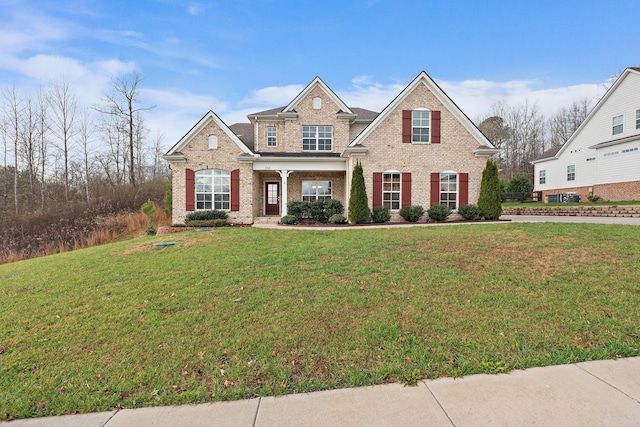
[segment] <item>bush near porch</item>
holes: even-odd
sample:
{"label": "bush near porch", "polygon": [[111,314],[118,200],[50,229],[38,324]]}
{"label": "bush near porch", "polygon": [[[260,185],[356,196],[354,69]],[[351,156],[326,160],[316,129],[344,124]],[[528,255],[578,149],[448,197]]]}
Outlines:
{"label": "bush near porch", "polygon": [[342,202],[336,199],[329,199],[327,200],[301,201],[292,201],[287,204],[287,209],[288,215],[292,215],[296,217],[299,222],[305,222],[312,221],[317,223],[320,222],[328,222],[329,218],[335,215],[343,215],[344,209]]}

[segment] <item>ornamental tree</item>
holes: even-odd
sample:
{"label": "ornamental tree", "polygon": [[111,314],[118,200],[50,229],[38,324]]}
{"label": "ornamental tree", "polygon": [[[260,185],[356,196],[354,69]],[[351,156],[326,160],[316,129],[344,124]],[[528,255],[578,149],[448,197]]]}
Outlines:
{"label": "ornamental tree", "polygon": [[499,218],[502,213],[501,192],[496,163],[489,159],[487,161],[485,169],[483,170],[478,205],[485,219],[494,220]]}
{"label": "ornamental tree", "polygon": [[370,216],[370,210],[368,205],[368,201],[362,167],[359,160],[354,167],[352,175],[352,179],[350,193],[348,218],[349,222],[357,224],[367,222]]}

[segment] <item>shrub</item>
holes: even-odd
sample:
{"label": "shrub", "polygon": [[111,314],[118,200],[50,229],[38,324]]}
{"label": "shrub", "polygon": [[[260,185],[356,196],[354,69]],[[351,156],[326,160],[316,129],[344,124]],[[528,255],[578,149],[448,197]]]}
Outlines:
{"label": "shrub", "polygon": [[588,195],[587,198],[589,202],[595,203],[601,200],[601,197],[596,195]]}
{"label": "shrub", "polygon": [[230,222],[225,219],[217,218],[219,219],[190,220],[184,222],[187,227],[223,227],[230,226]]}
{"label": "shrub", "polygon": [[349,210],[348,214],[350,222],[357,224],[367,222],[370,216],[370,210],[368,206],[368,201],[363,173],[363,169],[359,160],[354,167],[352,175],[352,180],[350,192],[349,206]]}
{"label": "shrub", "polygon": [[165,192],[164,199],[164,206],[163,210],[164,212],[167,216],[171,216],[172,214],[172,191],[173,190],[169,189]]}
{"label": "shrub", "polygon": [[448,205],[441,204],[437,204],[430,207],[427,211],[429,218],[435,221],[444,221],[448,218],[452,211]]}
{"label": "shrub", "polygon": [[331,215],[341,214],[345,211],[341,201],[334,199],[328,199],[330,200],[299,201],[292,201],[287,204],[287,213],[296,217],[298,221],[305,219],[312,219],[317,222],[326,222]]}
{"label": "shrub", "polygon": [[288,214],[281,218],[280,223],[283,224],[290,225],[297,224],[298,222],[298,218],[294,215]]}
{"label": "shrub", "polygon": [[312,219],[316,222],[320,222],[324,219],[326,219],[325,214],[325,202],[322,200],[314,200],[309,202],[308,201],[309,213]]}
{"label": "shrub", "polygon": [[330,217],[329,216],[328,222],[332,224],[342,224],[346,222],[346,218],[341,214],[335,214]]}
{"label": "shrub", "polygon": [[408,206],[403,208],[399,211],[400,216],[409,222],[417,222],[421,218],[424,213],[424,207],[417,205]]}
{"label": "shrub", "polygon": [[293,216],[300,220],[305,217],[305,213],[309,210],[305,207],[309,204],[307,202],[295,200],[288,202],[287,206],[287,210],[288,216]]}
{"label": "shrub", "polygon": [[336,199],[330,199],[325,201],[324,205],[325,215],[329,218],[337,214],[343,214],[344,210],[344,207],[341,201]]}
{"label": "shrub", "polygon": [[224,219],[224,220],[228,219],[228,215],[225,211],[215,210],[204,210],[202,211],[197,211],[191,212],[186,215],[185,222],[195,220],[207,220]]}
{"label": "shrub", "polygon": [[390,221],[391,217],[389,210],[389,208],[380,206],[376,207],[374,207],[371,215],[372,217],[373,222],[377,223],[381,223]]}
{"label": "shrub", "polygon": [[458,212],[465,220],[473,220],[478,218],[481,216],[481,212],[478,206],[473,204],[468,204],[459,207]]}
{"label": "shrub", "polygon": [[507,183],[506,188],[506,192],[515,193],[515,192],[530,193],[533,191],[533,186],[526,177],[519,173],[518,173]]}
{"label": "shrub", "polygon": [[153,220],[155,212],[155,207],[152,201],[150,199],[145,203],[141,206],[141,212],[147,217],[147,221],[146,234],[149,235],[156,235],[156,231],[153,225]]}
{"label": "shrub", "polygon": [[502,208],[501,197],[497,166],[491,159],[487,160],[485,169],[483,171],[478,206],[486,219],[494,220],[499,218],[502,213]]}

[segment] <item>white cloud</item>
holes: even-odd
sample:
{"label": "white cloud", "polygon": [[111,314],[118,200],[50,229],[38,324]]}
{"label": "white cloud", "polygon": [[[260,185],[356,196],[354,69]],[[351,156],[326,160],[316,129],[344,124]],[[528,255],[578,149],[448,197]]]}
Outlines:
{"label": "white cloud", "polygon": [[[284,106],[290,103],[305,87],[301,85],[289,85],[285,86],[273,86],[255,90],[250,97],[242,101],[241,104],[253,104],[257,106],[269,106],[269,108],[274,108],[280,106]],[[258,110],[254,109],[253,112],[259,111],[262,107],[254,107],[259,109]]]}

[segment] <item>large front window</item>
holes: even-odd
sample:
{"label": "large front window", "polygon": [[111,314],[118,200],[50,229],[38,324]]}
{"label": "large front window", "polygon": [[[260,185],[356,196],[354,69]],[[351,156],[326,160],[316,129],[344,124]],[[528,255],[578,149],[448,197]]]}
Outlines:
{"label": "large front window", "polygon": [[195,172],[195,178],[196,210],[230,210],[230,172],[225,170],[215,169],[210,169]]}
{"label": "large front window", "polygon": [[426,110],[413,110],[412,113],[412,142],[417,143],[426,143],[430,142],[429,135],[430,137],[430,111]]}
{"label": "large front window", "polygon": [[332,151],[332,126],[302,126],[303,139],[302,142],[304,151]]}
{"label": "large front window", "polygon": [[391,210],[396,210],[400,209],[401,181],[400,173],[384,173],[382,182],[383,186],[383,206]]}
{"label": "large front window", "polygon": [[318,181],[302,180],[302,200],[305,201],[324,200],[328,200],[332,198],[332,190],[331,181],[326,181],[316,180]]}
{"label": "large front window", "polygon": [[457,205],[457,174],[454,172],[444,172],[440,174],[440,204],[446,205],[452,209],[456,209]]}

